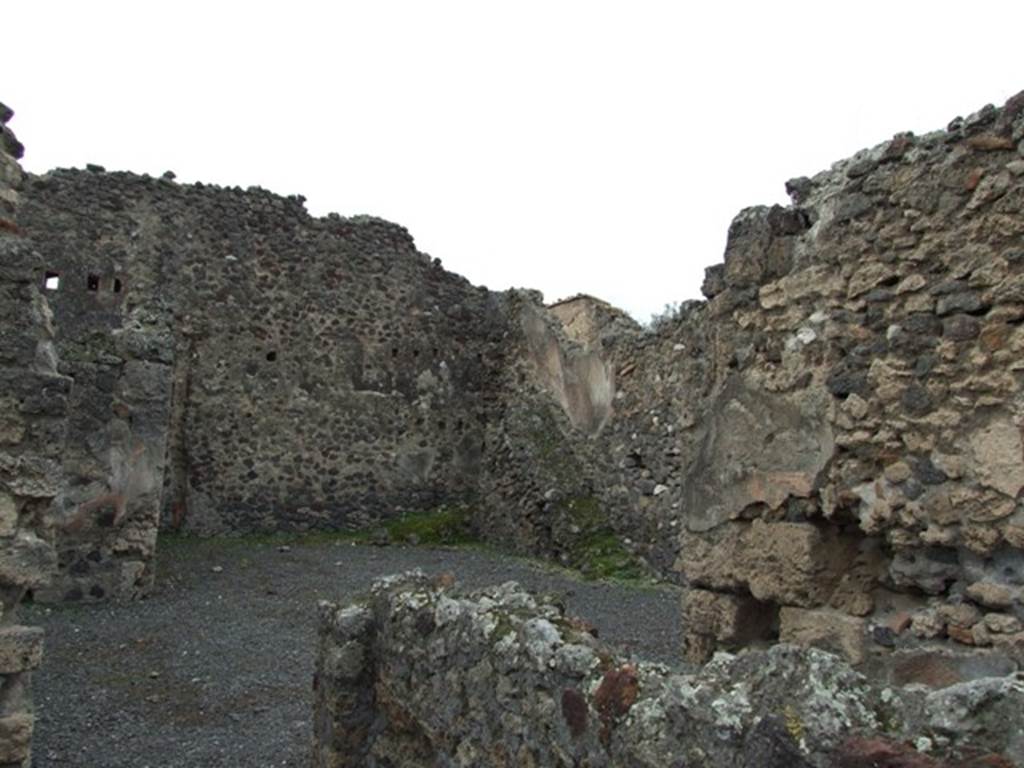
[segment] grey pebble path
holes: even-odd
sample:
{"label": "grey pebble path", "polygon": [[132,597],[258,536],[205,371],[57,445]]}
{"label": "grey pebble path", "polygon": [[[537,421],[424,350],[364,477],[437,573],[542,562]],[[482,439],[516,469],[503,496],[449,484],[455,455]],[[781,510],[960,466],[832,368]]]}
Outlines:
{"label": "grey pebble path", "polygon": [[596,625],[603,640],[639,657],[672,663],[678,656],[681,640],[677,591],[670,587],[646,588],[579,581],[560,571],[523,560],[478,550],[355,546],[348,544],[293,544],[284,552],[277,545],[177,540],[161,548],[157,588],[151,597],[138,603],[63,607],[26,606],[21,621],[46,628],[46,648],[43,666],[32,678],[37,717],[34,751],[35,767],[154,768],[308,766],[311,735],[311,686],[316,641],[315,608],[318,600],[346,601],[367,589],[375,577],[421,567],[428,573],[453,572],[462,586],[477,587],[514,580],[530,589],[562,596],[569,612]]}

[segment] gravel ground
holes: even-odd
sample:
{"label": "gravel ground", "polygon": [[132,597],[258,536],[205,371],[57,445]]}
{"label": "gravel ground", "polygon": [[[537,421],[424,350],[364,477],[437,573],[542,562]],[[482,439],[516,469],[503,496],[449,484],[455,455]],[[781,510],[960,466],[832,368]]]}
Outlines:
{"label": "gravel ground", "polygon": [[45,661],[33,680],[37,719],[33,765],[125,768],[307,766],[309,761],[312,674],[315,648],[315,604],[320,599],[344,601],[367,589],[375,577],[418,567],[432,573],[452,571],[463,586],[475,587],[515,580],[528,588],[562,595],[569,612],[596,624],[603,640],[644,658],[672,662],[681,643],[677,592],[671,587],[644,588],[579,581],[560,571],[526,561],[479,550],[354,546],[350,544],[293,544],[283,553],[276,545],[218,541],[172,540],[161,547],[157,589],[149,599],[131,604],[57,607],[27,606],[20,620],[46,629]]}

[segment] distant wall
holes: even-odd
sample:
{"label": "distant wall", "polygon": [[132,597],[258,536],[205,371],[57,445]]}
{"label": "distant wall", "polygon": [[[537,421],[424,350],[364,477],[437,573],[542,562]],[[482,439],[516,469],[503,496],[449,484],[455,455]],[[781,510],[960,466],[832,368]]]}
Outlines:
{"label": "distant wall", "polygon": [[258,531],[362,528],[389,517],[471,497],[475,492],[487,421],[495,406],[492,371],[500,366],[507,321],[498,295],[469,285],[417,250],[405,229],[370,217],[312,219],[297,198],[282,198],[263,191],[194,186],[94,168],[84,171],[59,171],[26,180],[23,222],[44,255],[44,274],[59,275],[59,288],[49,291],[63,370],[76,379],[62,508],[80,522],[61,537],[61,580],[44,597],[84,599],[138,595],[150,586],[157,525],[206,535]]}
{"label": "distant wall", "polygon": [[[30,181],[26,216],[55,257],[55,267],[77,274],[71,290],[88,299],[82,277],[89,270],[122,278],[121,316],[154,315],[172,336],[174,368],[164,522],[203,533],[361,526],[404,509],[427,506],[470,489],[480,454],[489,366],[493,365],[492,335],[501,333],[493,296],[471,286],[416,251],[406,230],[372,218],[310,218],[299,201],[262,192],[191,186],[125,174],[61,171]],[[102,316],[68,312],[60,337],[62,345],[105,330]]]}
{"label": "distant wall", "polygon": [[512,328],[503,343],[507,361],[495,378],[499,407],[487,425],[487,450],[483,456],[479,500],[474,512],[478,527],[488,537],[516,551],[545,555],[575,567],[586,567],[590,551],[614,535],[606,452],[600,434],[614,419],[614,372],[597,352],[571,338],[552,315],[546,312],[537,296],[525,291],[510,292],[505,304]]}

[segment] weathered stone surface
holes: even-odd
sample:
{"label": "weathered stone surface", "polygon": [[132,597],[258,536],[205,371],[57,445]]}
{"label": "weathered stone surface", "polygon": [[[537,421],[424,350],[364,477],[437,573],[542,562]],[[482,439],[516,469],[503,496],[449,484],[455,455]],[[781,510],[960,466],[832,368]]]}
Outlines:
{"label": "weathered stone surface", "polygon": [[744,741],[744,749],[736,765],[742,768],[808,768],[814,764],[802,753],[793,731],[797,730],[792,719],[788,724],[783,717],[769,716],[760,720],[753,728]]}
{"label": "weathered stone surface", "polygon": [[805,392],[791,401],[764,396],[737,378],[724,387],[712,410],[706,432],[694,464],[685,481],[688,529],[696,531],[707,530],[737,517],[751,505],[764,504],[770,509],[777,509],[790,497],[805,498],[813,493],[817,478],[833,448],[831,430],[823,420],[816,421],[813,415],[822,405],[826,396],[820,391]]}
{"label": "weathered stone surface", "polygon": [[0,628],[0,674],[13,674],[35,669],[41,662],[43,651],[43,629],[35,627],[17,626],[8,625]]}
{"label": "weathered stone surface", "polygon": [[925,754],[919,752],[911,746],[884,738],[852,738],[845,741],[839,750],[837,768],[943,768],[943,763]]}
{"label": "weathered stone surface", "polygon": [[957,578],[961,571],[959,559],[955,550],[943,547],[917,548],[907,547],[893,557],[889,565],[889,578],[896,587],[922,590],[929,594],[942,594]]}
{"label": "weathered stone surface", "polygon": [[821,648],[842,655],[852,664],[860,664],[865,660],[866,630],[866,622],[862,619],[827,610],[810,610],[785,606],[780,609],[779,622],[779,641],[804,646]]}
{"label": "weathered stone surface", "polygon": [[7,537],[11,536],[16,532],[18,517],[18,511],[16,502],[14,496],[7,492],[0,491],[0,537]]}
{"label": "weathered stone surface", "polygon": [[[800,206],[792,227],[769,209],[746,209],[733,223],[724,264],[709,271],[708,304],[689,306],[645,336],[620,324],[591,322],[590,341],[616,371],[614,411],[596,439],[605,452],[587,450],[587,461],[607,462],[588,482],[596,499],[653,561],[704,588],[757,595],[784,605],[812,606],[779,588],[771,568],[744,575],[742,548],[719,530],[756,519],[834,526],[848,536],[851,519],[868,539],[881,567],[862,565],[830,603],[852,614],[871,615],[875,587],[951,600],[979,576],[964,577],[967,557],[994,558],[1005,541],[1018,548],[1018,523],[1010,520],[1024,477],[1014,353],[1024,294],[1019,251],[1021,199],[1006,182],[1002,149],[949,156],[947,147],[966,138],[958,123],[947,132],[880,145],[792,187]],[[682,531],[676,551],[664,545],[665,532]],[[581,444],[567,431],[559,443],[578,451]],[[708,652],[708,634],[693,640]]]}
{"label": "weathered stone surface", "polygon": [[1004,417],[993,420],[983,428],[971,434],[969,438],[969,443],[973,456],[973,466],[980,482],[1011,497],[1016,497],[1024,485],[1024,444],[1021,437],[1021,429],[1008,418]]}
{"label": "weathered stone surface", "polygon": [[988,581],[981,581],[970,585],[966,591],[968,597],[981,605],[991,608],[1009,608],[1019,596],[1019,590],[1015,590],[1008,586]]}
{"label": "weathered stone surface", "polygon": [[53,546],[30,531],[21,531],[15,536],[0,540],[0,583],[33,589],[44,586],[52,579],[57,569],[57,558]]}
{"label": "weathered stone surface", "polygon": [[0,764],[30,765],[31,744],[34,722],[33,715],[25,713],[19,713],[0,717]]}
{"label": "weathered stone surface", "polygon": [[682,601],[682,618],[687,634],[685,641],[684,656],[692,662],[706,662],[716,647],[737,650],[753,642],[767,640],[773,633],[776,620],[775,612],[771,606],[747,596],[720,593],[699,589],[689,589],[684,594]]}
{"label": "weathered stone surface", "polygon": [[[588,634],[575,631],[556,607],[508,585],[471,594],[435,587],[423,577],[409,576],[379,581],[367,605],[347,608],[322,605],[316,700],[314,764],[321,766],[363,765],[387,758],[397,766],[427,764],[444,759],[455,765],[508,764],[669,765],[690,755],[703,754],[701,765],[822,765],[844,728],[877,728],[874,710],[878,695],[833,655],[780,646],[765,652],[732,657],[720,655],[697,676],[676,674],[662,667],[626,661],[601,646]],[[351,704],[361,697],[365,704],[361,723],[344,727],[356,710]],[[758,749],[768,758],[776,762],[757,762]],[[768,713],[777,718],[760,726]],[[338,666],[339,657],[353,660]]]}
{"label": "weathered stone surface", "polygon": [[987,678],[956,684],[929,694],[926,699],[924,709],[924,721],[931,732],[945,739],[971,744],[975,749],[1004,754],[1015,766],[1024,762],[1024,736],[1019,725],[1024,706],[1024,682],[1017,676],[1000,678]]}
{"label": "weathered stone surface", "polygon": [[812,606],[824,604],[837,586],[842,574],[850,569],[857,554],[857,541],[838,536],[835,531],[821,528],[811,523],[767,523],[758,518],[751,523],[730,523],[707,535],[684,533],[682,539],[683,552],[677,566],[690,583],[698,586],[729,590],[746,589],[755,599],[791,605]]}
{"label": "weathered stone surface", "polygon": [[750,560],[749,590],[755,598],[790,605],[814,605],[822,601],[835,586],[840,575],[851,563],[855,554],[849,543],[840,541],[829,530],[824,534],[812,524],[800,523],[766,523],[761,520],[754,520],[745,538]]}
{"label": "weathered stone surface", "polygon": [[[371,729],[375,719],[372,670],[373,615],[366,607],[354,606],[335,612],[323,603],[320,607],[321,637],[315,680],[317,695],[315,700],[314,727],[318,738],[316,764],[330,766],[365,766]],[[323,695],[324,689],[336,695]]]}
{"label": "weathered stone surface", "polygon": [[[876,687],[832,653],[786,645],[735,655],[720,653],[695,674],[625,659],[577,630],[557,606],[520,590],[513,583],[468,594],[415,573],[377,581],[367,601],[345,608],[321,603],[319,655],[315,688],[314,766],[389,764],[401,768],[442,763],[450,765],[737,766],[757,767],[862,765],[918,754],[892,745],[911,742],[929,750],[930,763],[882,763],[896,765],[958,765],[963,755],[991,754],[1017,760],[1019,735],[1013,728],[995,727],[999,717],[1018,724],[1021,683],[1014,676],[982,679],[929,693],[922,688]],[[692,605],[718,613],[713,601],[699,595]]]}
{"label": "weathered stone surface", "polygon": [[1004,677],[1013,675],[1020,666],[1006,655],[991,651],[980,652],[976,649],[966,650],[962,646],[956,647],[927,645],[923,647],[910,648],[894,652],[874,674],[877,679],[895,686],[922,685],[936,690],[956,684],[989,677]]}
{"label": "weathered stone surface", "polygon": [[26,591],[48,583],[58,565],[43,514],[63,482],[59,462],[65,435],[67,397],[71,381],[58,373],[52,340],[52,315],[39,286],[43,279],[41,255],[16,221],[23,175],[17,161],[24,149],[6,124],[14,113],[0,103],[0,323],[0,677],[0,765],[28,768],[31,764],[32,713],[31,670],[39,666],[42,654],[42,630],[15,625],[17,603]]}
{"label": "weathered stone surface", "polygon": [[[546,321],[542,314],[527,307],[520,318],[533,363],[544,385],[562,407],[573,426],[588,434],[596,434],[611,415],[614,391],[612,373],[599,355],[586,349],[578,349],[561,344],[552,327]],[[593,340],[595,330],[576,327],[569,320],[569,327],[584,344]],[[563,303],[563,324],[568,320]]]}
{"label": "weathered stone surface", "polygon": [[759,285],[774,277],[779,277],[788,273],[792,265],[792,247],[791,238],[805,228],[806,224],[798,212],[774,206],[748,208],[737,215],[730,227],[724,260],[725,266],[724,277],[726,285],[732,288],[740,288]]}
{"label": "weathered stone surface", "polygon": [[760,288],[759,293],[759,300],[762,307],[767,310],[788,306],[794,303],[821,296],[833,296],[841,292],[843,285],[842,277],[833,270],[823,266],[815,266],[785,276]]}

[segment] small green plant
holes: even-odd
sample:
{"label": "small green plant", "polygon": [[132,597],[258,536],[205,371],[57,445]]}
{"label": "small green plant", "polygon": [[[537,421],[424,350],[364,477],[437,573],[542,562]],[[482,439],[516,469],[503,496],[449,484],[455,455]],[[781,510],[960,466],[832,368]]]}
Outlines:
{"label": "small green plant", "polygon": [[679,301],[665,304],[661,313],[652,313],[649,320],[644,326],[649,332],[656,333],[661,330],[670,326],[674,323],[681,317],[682,309],[681,303]]}

